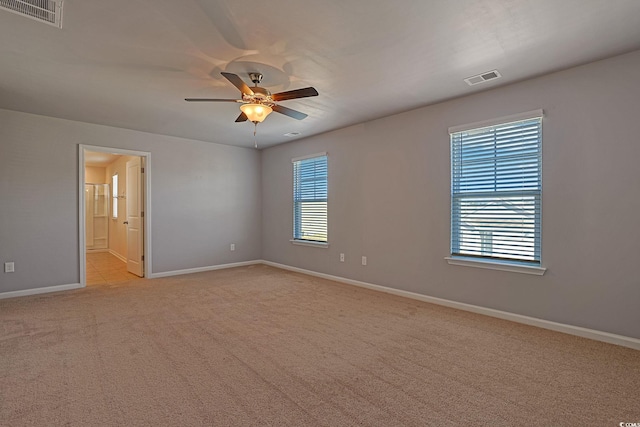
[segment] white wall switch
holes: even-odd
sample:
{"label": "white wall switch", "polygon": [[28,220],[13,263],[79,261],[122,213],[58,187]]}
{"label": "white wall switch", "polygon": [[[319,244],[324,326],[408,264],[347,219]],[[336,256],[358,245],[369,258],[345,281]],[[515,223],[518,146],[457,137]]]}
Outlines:
{"label": "white wall switch", "polygon": [[365,266],[367,265],[367,258],[366,256],[362,256],[362,265]]}
{"label": "white wall switch", "polygon": [[230,251],[235,251],[235,244],[233,243],[231,244],[230,245]]}
{"label": "white wall switch", "polygon": [[345,260],[345,255],[344,253],[340,253],[340,262],[344,262]]}
{"label": "white wall switch", "polygon": [[10,273],[15,272],[14,262],[5,262],[4,267],[5,274],[6,273]]}

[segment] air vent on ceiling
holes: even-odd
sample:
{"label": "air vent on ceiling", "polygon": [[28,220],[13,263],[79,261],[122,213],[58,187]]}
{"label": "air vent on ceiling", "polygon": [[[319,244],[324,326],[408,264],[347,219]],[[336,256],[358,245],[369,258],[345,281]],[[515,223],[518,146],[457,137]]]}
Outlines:
{"label": "air vent on ceiling", "polygon": [[292,137],[299,136],[300,134],[300,132],[292,131],[294,132],[290,132],[283,135],[287,137]]}
{"label": "air vent on ceiling", "polygon": [[14,13],[55,26],[62,29],[62,6],[63,0],[0,0],[0,8],[8,11]]}
{"label": "air vent on ceiling", "polygon": [[496,70],[493,70],[477,75],[466,78],[464,80],[467,84],[471,86],[491,80],[493,80],[502,77],[500,73]]}

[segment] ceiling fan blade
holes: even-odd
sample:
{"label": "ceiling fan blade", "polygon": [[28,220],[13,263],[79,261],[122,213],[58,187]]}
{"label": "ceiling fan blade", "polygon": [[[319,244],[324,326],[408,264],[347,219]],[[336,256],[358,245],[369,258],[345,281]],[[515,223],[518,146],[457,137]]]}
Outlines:
{"label": "ceiling fan blade", "polygon": [[301,98],[307,97],[318,96],[318,93],[316,89],[312,87],[308,87],[306,88],[300,89],[283,92],[277,93],[272,95],[272,99],[275,101],[280,101]]}
{"label": "ceiling fan blade", "polygon": [[248,120],[248,118],[244,112],[242,112],[237,118],[235,121],[236,122],[243,122]]}
{"label": "ceiling fan blade", "polygon": [[307,117],[308,115],[304,113],[285,107],[278,105],[273,105],[272,110],[277,112],[288,116],[298,120],[301,120]]}
{"label": "ceiling fan blade", "polygon": [[228,99],[223,99],[203,98],[185,98],[185,101],[190,102],[233,102],[237,103],[239,102],[243,102],[242,100]]}
{"label": "ceiling fan blade", "polygon": [[249,95],[254,95],[254,93],[244,82],[238,75],[232,73],[222,72],[220,73],[235,86],[244,94]]}

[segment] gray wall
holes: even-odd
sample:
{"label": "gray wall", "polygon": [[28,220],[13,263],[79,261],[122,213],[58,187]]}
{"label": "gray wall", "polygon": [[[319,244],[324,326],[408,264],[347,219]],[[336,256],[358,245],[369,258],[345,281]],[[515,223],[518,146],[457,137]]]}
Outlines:
{"label": "gray wall", "polygon": [[[640,258],[640,229],[637,220],[640,209],[640,119],[640,84],[640,51],[630,54],[264,150],[261,154],[253,150],[0,110],[0,262],[16,261],[16,273],[0,273],[0,293],[79,282],[78,247],[78,143],[152,152],[153,273],[261,259],[447,299],[640,338],[640,281],[634,267]],[[544,108],[543,264],[549,269],[543,277],[449,265],[443,260],[449,249],[449,164],[448,127],[540,108]],[[292,246],[291,158],[321,151],[329,151],[329,249]],[[367,255],[369,266],[360,266],[360,256]],[[340,252],[346,253],[346,263],[339,263]],[[227,250],[233,241],[236,252]]]}
{"label": "gray wall", "polygon": [[[4,110],[0,110],[0,263],[15,261],[16,273],[0,273],[0,292],[4,292],[75,283],[79,283],[78,222],[78,143],[151,152],[153,273],[208,266],[257,259],[261,257],[260,153],[254,150],[52,118]],[[229,243],[236,243],[236,252],[229,252]]]}
{"label": "gray wall", "polygon": [[[640,338],[640,281],[637,266],[640,261],[640,140],[640,51],[633,53],[328,133],[263,150],[262,161],[263,259],[302,268],[389,287],[578,326]],[[543,266],[549,268],[543,277],[450,265],[443,258],[449,254],[450,176],[448,127],[539,109],[546,111],[543,123]],[[292,176],[291,158],[323,151],[329,152],[329,249],[292,245]],[[361,266],[360,256],[368,256],[368,266]],[[346,253],[346,263],[339,263],[340,252]]]}

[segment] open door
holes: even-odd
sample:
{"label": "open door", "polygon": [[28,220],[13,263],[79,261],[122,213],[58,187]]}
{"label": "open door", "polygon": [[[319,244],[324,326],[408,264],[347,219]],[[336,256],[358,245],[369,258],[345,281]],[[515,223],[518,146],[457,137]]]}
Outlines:
{"label": "open door", "polygon": [[144,199],[142,174],[144,171],[140,156],[126,162],[126,193],[127,249],[127,270],[131,273],[144,278],[144,253],[143,234],[144,226],[143,197]]}

